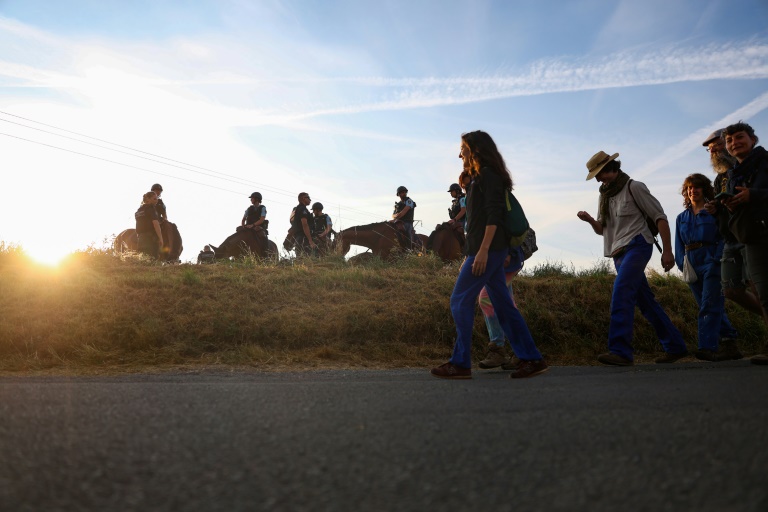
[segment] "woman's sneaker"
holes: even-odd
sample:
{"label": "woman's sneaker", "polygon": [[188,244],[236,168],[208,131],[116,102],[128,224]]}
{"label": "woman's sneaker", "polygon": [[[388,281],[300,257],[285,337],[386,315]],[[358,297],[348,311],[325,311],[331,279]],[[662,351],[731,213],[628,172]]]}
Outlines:
{"label": "woman's sneaker", "polygon": [[548,366],[543,359],[536,361],[530,361],[521,360],[521,361],[516,370],[511,373],[510,378],[526,378],[535,376],[545,372],[548,370]]}
{"label": "woman's sneaker", "polygon": [[430,370],[432,375],[439,378],[450,379],[471,379],[471,369],[458,367],[449,362]]}

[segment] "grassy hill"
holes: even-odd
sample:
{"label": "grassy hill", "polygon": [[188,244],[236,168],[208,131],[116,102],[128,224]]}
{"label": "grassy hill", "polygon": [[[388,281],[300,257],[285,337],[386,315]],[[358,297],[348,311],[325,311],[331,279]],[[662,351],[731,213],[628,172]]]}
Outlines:
{"label": "grassy hill", "polygon": [[[449,310],[449,298],[459,266],[444,266],[437,258],[409,256],[391,265],[376,260],[354,267],[339,257],[278,263],[250,259],[209,265],[161,265],[136,257],[116,258],[106,251],[90,249],[74,254],[55,269],[38,266],[27,259],[20,249],[0,244],[0,372],[37,371],[89,372],[143,371],[182,367],[236,366],[270,370],[336,367],[430,367],[448,360],[456,331]],[[559,263],[547,263],[531,269],[516,278],[515,297],[540,349],[551,364],[595,364],[594,355],[605,351],[613,274],[607,263],[580,273]],[[677,277],[654,274],[648,276],[658,299],[684,335],[690,351],[696,348],[696,306],[688,287]],[[766,351],[766,331],[760,320],[728,302],[728,312],[742,336],[741,351],[750,354]],[[662,351],[648,323],[636,312],[635,345],[639,361],[650,361]],[[478,308],[475,326],[475,357],[479,360],[489,339]]]}

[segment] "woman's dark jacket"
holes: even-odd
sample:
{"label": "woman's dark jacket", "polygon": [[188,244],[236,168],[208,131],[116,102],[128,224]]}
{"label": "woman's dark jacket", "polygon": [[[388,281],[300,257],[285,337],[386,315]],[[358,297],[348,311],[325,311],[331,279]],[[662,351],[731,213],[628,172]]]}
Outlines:
{"label": "woman's dark jacket", "polygon": [[497,229],[488,251],[508,250],[508,240],[504,229],[505,203],[506,190],[502,177],[489,167],[484,167],[474,179],[469,187],[466,204],[467,227],[466,242],[466,254],[470,256],[476,255],[482,243],[486,225],[496,225]]}

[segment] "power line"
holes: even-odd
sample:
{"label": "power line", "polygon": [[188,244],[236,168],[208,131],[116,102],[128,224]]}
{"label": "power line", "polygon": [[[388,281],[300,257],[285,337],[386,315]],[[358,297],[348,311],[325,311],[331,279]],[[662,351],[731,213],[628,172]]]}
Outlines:
{"label": "power line", "polygon": [[[131,147],[41,122],[0,110],[0,114],[9,116],[89,139],[97,141],[132,151],[140,155],[134,154],[56,133],[0,118],[1,121],[50,134],[56,136],[134,157],[177,168],[210,177],[243,185],[252,185],[282,195],[293,197],[295,193],[275,187],[243,179],[224,173],[137,149]],[[109,162],[134,168],[148,172],[152,171],[75,151],[22,138],[15,137],[25,141],[45,145],[53,148],[99,159]],[[380,219],[381,215],[360,210],[336,203],[339,209],[374,218]],[[158,174],[205,186],[206,184],[158,172]],[[165,160],[173,164],[157,160],[141,155],[147,155]],[[193,169],[200,169],[220,176],[215,176]],[[212,187],[220,190],[233,191],[217,187]],[[175,164],[182,164],[184,167]],[[276,204],[286,204],[278,202]]]}

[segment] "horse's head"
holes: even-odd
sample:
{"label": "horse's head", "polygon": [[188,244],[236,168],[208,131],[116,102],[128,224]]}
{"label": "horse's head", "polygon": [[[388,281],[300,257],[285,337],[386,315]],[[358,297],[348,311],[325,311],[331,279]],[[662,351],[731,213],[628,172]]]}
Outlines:
{"label": "horse's head", "polygon": [[337,233],[332,242],[331,246],[333,251],[337,253],[341,253],[342,256],[344,256],[349,252],[352,242],[354,235],[353,228],[349,228],[351,229],[343,230]]}

